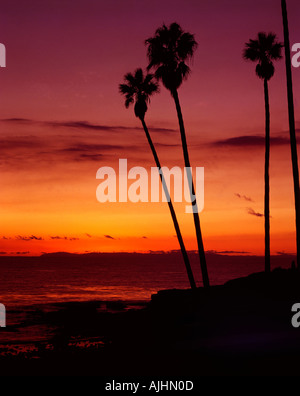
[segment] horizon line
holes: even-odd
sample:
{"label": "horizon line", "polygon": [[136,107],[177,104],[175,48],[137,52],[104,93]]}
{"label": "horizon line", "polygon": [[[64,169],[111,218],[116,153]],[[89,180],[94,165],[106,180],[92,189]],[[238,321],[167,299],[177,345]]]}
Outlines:
{"label": "horizon line", "polygon": [[[178,248],[173,250],[160,250],[138,251],[114,251],[106,252],[96,251],[74,252],[61,251],[51,252],[42,252],[38,254],[28,254],[31,252],[0,252],[0,257],[22,257],[33,258],[55,255],[83,256],[88,255],[104,255],[108,254],[115,255],[123,254],[134,255],[157,255],[180,254],[181,252]],[[206,254],[210,255],[223,256],[259,257],[264,258],[264,254],[257,254],[249,252],[237,251],[223,251],[207,250]],[[271,254],[271,257],[288,256],[296,256],[296,252],[278,252]],[[198,254],[198,250],[188,250],[187,252],[190,254]]]}

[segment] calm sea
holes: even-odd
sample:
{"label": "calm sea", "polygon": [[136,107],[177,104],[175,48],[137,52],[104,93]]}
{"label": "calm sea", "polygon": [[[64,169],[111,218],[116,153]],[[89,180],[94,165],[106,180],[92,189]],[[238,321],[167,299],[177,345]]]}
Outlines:
{"label": "calm sea", "polygon": [[[77,301],[101,300],[146,301],[150,299],[152,294],[162,289],[183,288],[189,287],[184,265],[180,253],[168,253],[132,254],[128,253],[92,254],[76,255],[60,253],[44,255],[40,257],[0,257],[0,302],[9,307],[17,307],[30,305]],[[232,256],[207,253],[207,262],[211,285],[222,284],[228,280],[263,270],[264,262],[263,257],[249,256]],[[293,257],[288,255],[272,256],[272,268],[279,266],[286,268],[290,266]],[[197,284],[202,286],[200,268],[196,254],[191,252],[190,256]]]}
{"label": "calm sea", "polygon": [[[56,312],[64,308],[65,304],[60,303],[97,301],[100,310],[111,311],[142,307],[144,302],[150,300],[152,294],[162,289],[183,288],[189,287],[185,270],[181,255],[174,253],[148,254],[87,254],[83,255],[61,254],[50,254],[39,257],[0,257],[0,302],[6,306],[6,327],[0,327],[0,354],[15,354],[35,351],[37,343],[47,344],[56,333],[56,325],[43,321],[41,313]],[[222,284],[228,280],[263,270],[264,262],[262,257],[220,255],[212,253],[207,253],[207,261],[211,284]],[[273,266],[290,267],[293,256],[282,255],[271,258]],[[200,268],[197,255],[191,253],[190,256],[197,284],[201,285]],[[83,346],[92,342],[84,338],[76,339],[76,344]],[[92,340],[93,344],[102,343],[101,337]],[[114,302],[122,299],[122,305]]]}

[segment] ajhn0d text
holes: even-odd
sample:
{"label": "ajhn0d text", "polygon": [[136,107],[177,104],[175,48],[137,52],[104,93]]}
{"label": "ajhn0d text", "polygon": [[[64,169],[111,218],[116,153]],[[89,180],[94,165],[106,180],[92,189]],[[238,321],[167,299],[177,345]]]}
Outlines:
{"label": "ajhn0d text", "polygon": [[105,385],[105,391],[124,391],[131,392],[135,394],[140,390],[146,390],[151,391],[157,393],[163,391],[192,391],[194,386],[192,381],[184,381],[180,380],[174,381],[151,381],[150,385],[144,385],[138,382],[118,382],[114,380],[111,382],[107,382]]}

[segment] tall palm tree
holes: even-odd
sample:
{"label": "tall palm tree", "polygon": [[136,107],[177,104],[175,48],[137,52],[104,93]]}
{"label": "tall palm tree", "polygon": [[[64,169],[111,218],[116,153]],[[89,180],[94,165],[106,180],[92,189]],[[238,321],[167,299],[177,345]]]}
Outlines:
{"label": "tall palm tree", "polygon": [[300,201],[299,178],[298,158],[296,137],[295,128],[294,103],[293,93],[290,50],[289,33],[286,0],[281,0],[283,24],[284,36],[285,58],[286,68],[287,90],[288,105],[289,123],[290,136],[291,154],[293,174],[294,188],[295,213],[296,221],[296,235],[297,257],[297,268],[300,269]]}
{"label": "tall palm tree", "polygon": [[[162,81],[163,85],[169,90],[175,102],[179,124],[185,167],[190,170],[190,163],[187,143],[184,123],[178,93],[178,89],[190,73],[190,69],[186,62],[192,58],[197,45],[193,34],[183,31],[181,27],[177,23],[173,23],[168,27],[164,25],[156,30],[154,37],[144,40],[147,47],[147,53],[149,60],[148,70],[154,69],[156,78]],[[204,248],[196,199],[194,185],[191,174],[188,175],[192,183],[189,183],[191,199],[193,207],[193,216],[197,239],[198,249],[204,287],[209,287],[209,281]]]}
{"label": "tall palm tree", "polygon": [[264,81],[265,116],[265,170],[264,174],[265,186],[264,207],[265,229],[265,271],[270,273],[270,214],[269,181],[269,169],[270,147],[270,114],[269,101],[268,82],[274,74],[275,69],[273,63],[274,60],[278,60],[282,58],[281,52],[282,44],[277,41],[275,34],[271,33],[268,34],[260,32],[255,40],[250,39],[248,43],[245,44],[245,48],[243,54],[244,60],[249,60],[254,62],[258,62],[256,66],[256,73],[258,77]]}
{"label": "tall palm tree", "polygon": [[125,96],[125,107],[127,108],[134,103],[134,108],[135,116],[140,119],[153,155],[157,168],[158,168],[160,177],[168,203],[169,208],[181,250],[185,265],[191,288],[194,289],[196,288],[194,277],[192,272],[188,256],[183,240],[179,225],[165,179],[161,170],[161,165],[155,148],[153,143],[145,121],[145,116],[150,98],[151,95],[158,91],[158,84],[155,82],[152,74],[147,74],[145,77],[141,68],[138,68],[134,74],[128,73],[124,76],[124,83],[119,85],[119,92]]}

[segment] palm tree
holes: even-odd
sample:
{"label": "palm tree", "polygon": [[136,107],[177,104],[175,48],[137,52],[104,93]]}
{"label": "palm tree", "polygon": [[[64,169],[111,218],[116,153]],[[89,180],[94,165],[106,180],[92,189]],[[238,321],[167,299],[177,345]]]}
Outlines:
{"label": "palm tree", "polygon": [[297,256],[297,268],[300,269],[300,201],[299,178],[297,147],[295,128],[294,103],[293,96],[292,76],[291,67],[290,45],[289,40],[289,34],[286,1],[281,0],[283,24],[284,36],[285,58],[286,66],[287,92],[288,104],[289,124],[290,136],[291,153],[293,174],[294,188],[295,213],[296,221],[296,234]]}
{"label": "palm tree", "polygon": [[[169,90],[175,102],[179,125],[185,166],[187,170],[191,169],[184,124],[178,93],[178,89],[190,73],[190,69],[186,62],[191,59],[197,46],[194,35],[184,31],[177,23],[173,23],[168,27],[164,25],[156,30],[154,37],[145,40],[145,43],[148,47],[147,53],[149,60],[148,70],[154,69],[156,78],[162,81],[163,85]],[[191,174],[188,174],[191,183],[189,183],[191,199],[193,207],[193,216],[197,239],[199,257],[204,287],[209,287],[209,279],[208,275],[204,248],[196,199],[194,186]]]}
{"label": "palm tree", "polygon": [[251,40],[246,44],[243,54],[244,60],[249,60],[254,62],[258,62],[256,66],[256,73],[258,77],[264,81],[265,116],[265,170],[264,174],[265,186],[264,207],[265,229],[265,271],[270,273],[270,213],[269,200],[270,202],[269,193],[269,168],[270,146],[270,112],[269,103],[268,82],[274,74],[275,69],[273,63],[274,60],[278,60],[282,58],[281,54],[282,44],[276,40],[276,35],[272,33],[267,34],[260,31],[256,40],[249,39]]}
{"label": "palm tree", "polygon": [[192,272],[188,256],[183,240],[179,225],[165,179],[161,170],[160,162],[145,121],[145,115],[147,111],[147,104],[149,103],[151,95],[158,91],[158,84],[155,82],[152,74],[148,74],[144,76],[142,69],[138,68],[134,74],[128,73],[124,76],[124,83],[119,85],[119,92],[125,96],[125,107],[127,108],[134,103],[134,108],[135,116],[140,119],[153,155],[161,180],[168,203],[169,208],[177,236],[181,250],[185,265],[191,288],[194,289],[196,288],[194,277]]}

